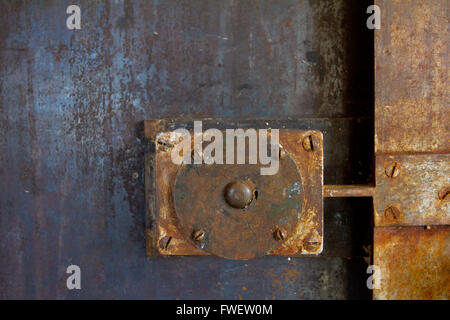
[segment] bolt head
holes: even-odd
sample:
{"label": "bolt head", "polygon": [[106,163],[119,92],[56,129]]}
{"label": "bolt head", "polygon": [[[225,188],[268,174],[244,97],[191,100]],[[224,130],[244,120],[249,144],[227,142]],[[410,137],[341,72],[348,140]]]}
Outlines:
{"label": "bolt head", "polygon": [[234,208],[243,209],[247,207],[253,201],[254,195],[254,191],[250,184],[244,181],[240,180],[230,182],[225,188],[224,196],[227,203]]}

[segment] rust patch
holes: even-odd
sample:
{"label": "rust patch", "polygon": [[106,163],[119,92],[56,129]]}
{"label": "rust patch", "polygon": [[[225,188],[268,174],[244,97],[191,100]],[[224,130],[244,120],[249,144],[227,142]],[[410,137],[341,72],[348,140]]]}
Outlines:
{"label": "rust patch", "polygon": [[[380,156],[376,157],[376,189],[374,195],[375,221],[376,226],[397,225],[414,225],[418,226],[431,225],[443,225],[450,224],[450,210],[448,201],[444,201],[439,198],[439,194],[443,195],[450,182],[450,155],[435,154],[437,155],[410,155]],[[387,171],[392,173],[392,163],[396,163],[397,167],[401,166],[401,173],[394,179],[386,173],[386,167],[391,168]]]}
{"label": "rust patch", "polygon": [[450,216],[447,198],[450,173],[450,113],[448,109],[448,68],[447,37],[441,35],[448,35],[448,0],[416,0],[404,1],[376,0],[383,13],[381,30],[375,32],[375,124],[376,188],[374,194],[375,225],[374,238],[374,264],[381,267],[382,277],[381,289],[374,290],[374,299],[448,299],[450,291]]}
{"label": "rust patch", "polygon": [[[287,255],[306,254],[318,254],[322,252],[323,248],[323,147],[323,136],[321,132],[315,131],[285,130],[280,130],[280,142],[283,147],[292,157],[296,163],[301,175],[303,183],[304,199],[300,220],[293,235],[289,236],[272,254],[283,254]],[[313,137],[315,149],[311,152],[299,147],[306,137]]]}
{"label": "rust patch", "polygon": [[392,153],[421,153],[425,152],[440,153],[449,153],[450,149],[450,112],[448,112],[448,72],[446,67],[448,63],[447,44],[447,37],[441,35],[448,34],[448,1],[444,0],[434,0],[424,1],[420,0],[404,1],[378,0],[377,4],[382,8],[383,14],[381,30],[375,32],[375,64],[376,72],[375,95],[376,99],[375,108],[375,149],[377,154]]}
{"label": "rust patch", "polygon": [[426,228],[422,227],[379,227],[374,229],[374,265],[380,267],[381,288],[374,290],[374,299],[411,299],[415,300],[450,299],[450,226],[435,226]]}

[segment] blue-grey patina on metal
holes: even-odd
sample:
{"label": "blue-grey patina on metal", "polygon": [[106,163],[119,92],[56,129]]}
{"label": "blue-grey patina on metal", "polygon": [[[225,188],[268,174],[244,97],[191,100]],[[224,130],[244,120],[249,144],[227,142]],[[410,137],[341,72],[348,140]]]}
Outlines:
{"label": "blue-grey patina on metal", "polygon": [[[145,145],[142,138],[142,121],[147,118],[196,117],[243,119],[279,119],[280,128],[287,123],[292,127],[322,130],[325,141],[325,182],[329,184],[367,183],[371,181],[373,146],[372,64],[373,56],[371,31],[364,29],[366,1],[317,0],[249,1],[75,1],[81,7],[81,30],[68,30],[66,9],[73,1],[2,1],[0,5],[0,298],[61,299],[94,298],[209,299],[214,298],[241,299],[277,298],[288,299],[368,297],[363,246],[369,243],[371,203],[368,199],[330,199],[325,202],[325,250],[321,256],[301,258],[267,257],[246,261],[229,261],[214,257],[176,257],[149,259],[145,257],[145,210],[143,176]],[[71,263],[81,267],[81,290],[68,290],[66,269]]]}

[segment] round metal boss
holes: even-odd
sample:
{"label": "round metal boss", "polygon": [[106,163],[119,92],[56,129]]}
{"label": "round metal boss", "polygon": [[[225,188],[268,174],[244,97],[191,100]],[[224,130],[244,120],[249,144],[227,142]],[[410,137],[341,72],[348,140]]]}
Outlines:
{"label": "round metal boss", "polygon": [[[179,224],[183,232],[196,246],[221,257],[232,259],[248,259],[264,255],[279,247],[281,243],[295,231],[302,211],[303,195],[301,176],[295,163],[288,154],[279,164],[279,171],[274,175],[261,175],[261,165],[191,164],[185,164],[180,167],[175,181],[174,194],[174,205]],[[286,236],[282,239],[273,235],[281,230]],[[192,235],[202,233],[201,239]]]}
{"label": "round metal boss", "polygon": [[246,208],[253,200],[255,196],[254,191],[252,187],[248,182],[240,180],[236,180],[231,182],[225,187],[225,191],[224,195],[225,199],[229,205],[235,208],[242,209]]}

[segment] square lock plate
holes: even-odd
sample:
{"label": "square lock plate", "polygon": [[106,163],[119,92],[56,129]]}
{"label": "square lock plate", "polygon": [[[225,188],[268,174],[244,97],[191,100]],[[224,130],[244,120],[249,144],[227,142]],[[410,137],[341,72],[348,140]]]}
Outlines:
{"label": "square lock plate", "polygon": [[[146,155],[145,172],[146,186],[146,239],[148,256],[169,255],[207,255],[212,254],[231,259],[248,259],[268,254],[273,255],[314,255],[322,252],[323,244],[323,137],[321,132],[310,130],[279,129],[279,137],[280,158],[278,172],[273,175],[261,175],[261,167],[268,167],[257,164],[248,164],[248,156],[245,164],[177,164],[172,161],[172,152],[182,140],[175,129],[186,128],[194,136],[192,129],[193,120],[178,122],[176,126],[165,120],[146,120],[145,125],[145,135],[149,142],[150,148]],[[231,196],[236,196],[239,201],[248,196],[248,202],[241,207],[229,201]],[[239,129],[229,121],[220,121],[220,128]],[[224,133],[224,146],[227,138]]]}

